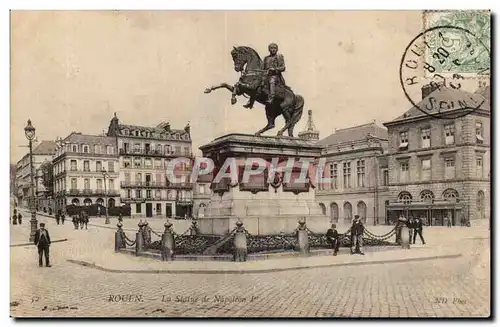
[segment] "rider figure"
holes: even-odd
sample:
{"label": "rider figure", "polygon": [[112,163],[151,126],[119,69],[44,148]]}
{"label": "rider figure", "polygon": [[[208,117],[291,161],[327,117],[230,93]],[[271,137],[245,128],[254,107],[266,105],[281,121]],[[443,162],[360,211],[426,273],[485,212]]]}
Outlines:
{"label": "rider figure", "polygon": [[[276,86],[280,84],[284,86],[285,82],[282,74],[285,70],[285,64],[283,55],[278,53],[278,47],[276,43],[271,43],[268,48],[270,54],[264,58],[263,65],[263,69],[267,75],[264,78],[268,78],[269,86],[269,95],[267,103],[272,104],[275,98],[276,94]],[[246,105],[243,106],[246,108],[252,108],[255,100],[253,96],[252,96]]]}

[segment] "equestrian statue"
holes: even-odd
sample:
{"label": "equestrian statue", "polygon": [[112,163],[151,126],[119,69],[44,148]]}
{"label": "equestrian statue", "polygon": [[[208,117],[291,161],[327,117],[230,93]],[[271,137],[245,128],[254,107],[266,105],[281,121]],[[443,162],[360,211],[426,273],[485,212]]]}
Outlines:
{"label": "equestrian statue", "polygon": [[241,73],[241,77],[235,85],[231,85],[224,83],[205,89],[205,93],[209,93],[214,90],[221,88],[225,88],[232,93],[231,102],[233,105],[237,102],[236,97],[241,95],[246,96],[250,99],[243,107],[251,109],[256,101],[264,105],[268,124],[254,135],[260,135],[266,131],[275,127],[275,119],[282,114],[285,120],[285,126],[276,134],[281,137],[285,131],[288,130],[288,135],[293,138],[293,129],[300,119],[302,115],[304,104],[304,100],[302,96],[294,93],[290,87],[286,85],[285,81],[282,74],[285,70],[285,64],[283,55],[278,53],[278,47],[275,43],[271,43],[268,48],[270,54],[262,61],[258,53],[250,47],[245,46],[233,47],[231,54],[234,64],[235,71]]}

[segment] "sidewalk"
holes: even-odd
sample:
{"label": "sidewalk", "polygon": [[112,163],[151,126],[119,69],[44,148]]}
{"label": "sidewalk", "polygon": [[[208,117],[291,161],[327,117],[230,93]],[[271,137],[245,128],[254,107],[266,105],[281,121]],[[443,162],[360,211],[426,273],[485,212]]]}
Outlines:
{"label": "sidewalk", "polygon": [[324,256],[281,258],[257,261],[237,262],[215,261],[171,261],[165,262],[143,257],[137,257],[132,255],[106,250],[91,256],[82,256],[68,262],[105,271],[119,273],[186,274],[214,274],[221,273],[228,274],[251,273],[264,273],[311,268],[318,268],[338,266],[347,266],[404,262],[439,259],[448,259],[457,258],[461,256],[458,250],[449,248],[438,251],[434,248],[416,247],[409,250],[398,248],[393,250],[372,252],[367,248],[364,256],[358,255],[350,255],[348,249],[341,249],[338,256]]}

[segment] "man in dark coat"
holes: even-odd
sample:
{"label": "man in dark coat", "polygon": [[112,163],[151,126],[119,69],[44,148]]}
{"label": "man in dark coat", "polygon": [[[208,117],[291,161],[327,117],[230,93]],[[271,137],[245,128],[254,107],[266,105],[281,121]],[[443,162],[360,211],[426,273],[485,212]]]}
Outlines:
{"label": "man in dark coat", "polygon": [[421,240],[422,244],[426,244],[422,235],[423,229],[423,223],[422,219],[417,217],[414,224],[414,228],[415,228],[413,236],[413,244],[415,244],[416,239],[416,235],[418,234]]}
{"label": "man in dark coat", "polygon": [[44,254],[45,255],[45,259],[46,267],[51,267],[49,259],[49,248],[51,243],[50,236],[48,230],[45,229],[45,223],[40,223],[40,228],[36,231],[35,236],[34,242],[37,247],[38,247],[39,261],[39,266],[41,267],[43,266],[43,262],[42,258]]}
{"label": "man in dark coat", "polygon": [[351,248],[351,254],[354,254],[357,246],[359,247],[359,254],[364,255],[362,245],[363,247],[363,240],[364,228],[363,223],[359,220],[359,215],[355,215],[351,228],[352,243]]}
{"label": "man in dark coat", "polygon": [[18,218],[18,222],[21,226],[22,222],[22,216],[20,212],[19,212],[17,218]]}
{"label": "man in dark coat", "polygon": [[339,235],[337,230],[336,229],[336,224],[332,224],[330,229],[327,230],[326,236],[329,243],[331,244],[334,251],[333,255],[336,256],[338,252],[339,248]]}

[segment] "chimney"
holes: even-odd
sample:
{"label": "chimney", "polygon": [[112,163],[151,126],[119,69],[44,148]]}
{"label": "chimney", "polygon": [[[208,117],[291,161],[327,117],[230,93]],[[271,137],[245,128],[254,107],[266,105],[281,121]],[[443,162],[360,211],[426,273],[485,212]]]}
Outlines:
{"label": "chimney", "polygon": [[422,92],[422,100],[429,96],[431,93],[438,89],[442,86],[441,84],[433,83],[429,84],[427,84],[423,86],[421,90]]}

